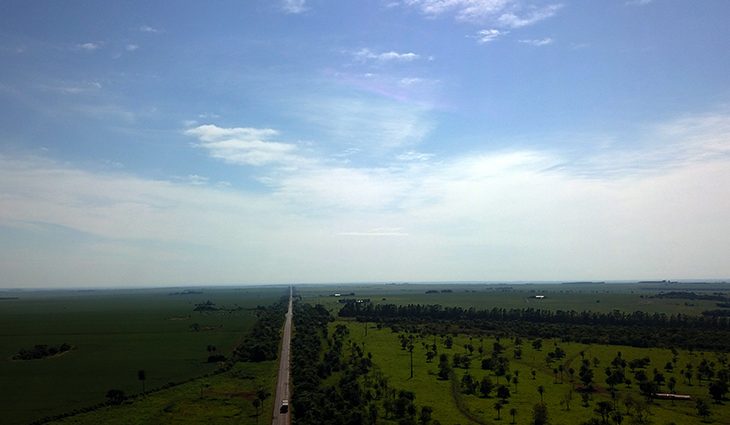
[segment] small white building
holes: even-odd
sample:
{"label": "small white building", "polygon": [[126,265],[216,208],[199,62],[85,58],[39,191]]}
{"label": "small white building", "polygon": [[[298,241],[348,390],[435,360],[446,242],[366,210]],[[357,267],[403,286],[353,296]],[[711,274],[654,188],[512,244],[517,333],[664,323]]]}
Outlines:
{"label": "small white building", "polygon": [[545,295],[535,295],[535,298],[538,299],[544,299],[545,297]]}

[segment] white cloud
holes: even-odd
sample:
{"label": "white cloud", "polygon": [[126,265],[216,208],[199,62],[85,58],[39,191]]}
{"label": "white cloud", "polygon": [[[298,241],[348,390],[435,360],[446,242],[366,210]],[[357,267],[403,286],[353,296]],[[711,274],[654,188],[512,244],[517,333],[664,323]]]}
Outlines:
{"label": "white cloud", "polygon": [[[70,285],[184,283],[399,280],[648,279],[658,276],[676,278],[726,278],[730,273],[725,247],[730,229],[730,114],[691,115],[648,128],[630,148],[588,152],[577,158],[544,150],[520,150],[474,153],[433,161],[400,163],[382,167],[348,167],[320,162],[289,172],[271,175],[267,183],[270,190],[252,192],[189,183],[203,179],[190,175],[187,181],[167,182],[118,173],[88,172],[63,163],[35,158],[0,157],[0,230],[14,237],[0,240],[0,265],[6,285]],[[203,144],[222,140],[267,140],[278,135],[273,129],[206,127],[191,132]]]}
{"label": "white cloud", "polygon": [[475,37],[478,43],[483,44],[491,42],[495,40],[500,37],[505,35],[509,33],[505,31],[501,31],[497,29],[484,29],[479,31],[478,31]]}
{"label": "white cloud", "polygon": [[136,29],[140,32],[149,33],[158,33],[162,32],[160,29],[154,28],[150,26],[146,25],[143,25],[139,27]]}
{"label": "white cloud", "polygon": [[527,39],[519,40],[520,43],[526,44],[538,47],[545,46],[553,43],[554,41],[552,38],[548,37],[547,38],[539,39]]}
{"label": "white cloud", "polygon": [[552,5],[549,5],[542,8],[535,8],[527,12],[521,16],[511,12],[508,12],[500,15],[497,21],[500,25],[510,28],[519,28],[532,25],[555,15],[559,9],[563,8],[562,4],[556,4]]}
{"label": "white cloud", "polygon": [[414,151],[408,151],[403,153],[396,156],[397,160],[407,162],[414,161],[428,161],[436,155],[430,153],[426,153]]}
{"label": "white cloud", "polygon": [[259,166],[269,164],[293,164],[303,160],[297,153],[296,145],[267,140],[279,133],[272,129],[240,128],[224,128],[208,124],[185,130],[186,135],[197,137],[200,141],[196,146],[205,149],[212,158],[219,159],[231,164]]}
{"label": "white cloud", "polygon": [[432,17],[453,13],[457,20],[482,23],[487,22],[501,27],[512,28],[517,28],[531,25],[553,16],[563,6],[559,4],[553,4],[541,7],[537,6],[525,5],[522,1],[514,0],[404,0],[403,4],[409,7],[414,7],[426,15]]}
{"label": "white cloud", "polygon": [[76,45],[76,48],[82,50],[89,51],[93,51],[97,50],[102,47],[103,43],[99,42],[87,42],[85,43],[81,43]]}
{"label": "white cloud", "polygon": [[135,44],[127,44],[124,49],[130,52],[131,52],[135,51],[139,49],[139,45]]}
{"label": "white cloud", "polygon": [[429,16],[436,16],[448,13],[454,12],[458,20],[474,21],[483,19],[489,17],[511,5],[516,2],[513,0],[403,0],[405,5],[418,8],[423,13]]}
{"label": "white cloud", "polygon": [[306,0],[282,0],[281,6],[283,11],[287,13],[294,14],[299,14],[304,12],[308,10],[306,4]]}
{"label": "white cloud", "polygon": [[402,53],[394,51],[381,52],[379,53],[366,48],[363,48],[353,53],[353,56],[360,61],[370,61],[372,60],[382,62],[410,62],[419,59],[421,55],[411,52]]}
{"label": "white cloud", "polygon": [[208,184],[209,180],[209,178],[195,174],[192,174],[187,176],[186,180],[191,184],[196,186]]}
{"label": "white cloud", "polygon": [[653,0],[630,0],[625,3],[625,4],[629,6],[642,6],[647,5],[653,2]]}

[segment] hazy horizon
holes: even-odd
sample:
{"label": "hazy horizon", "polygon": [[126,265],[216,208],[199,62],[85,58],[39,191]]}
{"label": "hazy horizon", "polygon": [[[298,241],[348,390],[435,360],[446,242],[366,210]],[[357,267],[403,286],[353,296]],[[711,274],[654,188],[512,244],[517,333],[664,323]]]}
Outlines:
{"label": "hazy horizon", "polygon": [[726,244],[730,230],[730,51],[730,2],[615,1],[597,2],[526,0],[417,0],[354,2],[299,0],[198,3],[2,2],[0,12],[0,288],[138,286],[158,282],[187,286],[191,282],[261,282],[576,281],[654,280],[667,278],[726,279],[730,274]]}

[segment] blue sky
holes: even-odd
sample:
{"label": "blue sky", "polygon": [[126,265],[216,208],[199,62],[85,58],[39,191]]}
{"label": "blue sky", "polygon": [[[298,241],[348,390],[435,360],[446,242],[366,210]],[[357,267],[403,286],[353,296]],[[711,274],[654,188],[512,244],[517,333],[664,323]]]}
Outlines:
{"label": "blue sky", "polygon": [[722,1],[639,0],[619,1],[438,0],[331,1],[325,0],[251,1],[203,2],[3,1],[0,9],[0,287],[35,287],[374,281],[651,279],[728,278],[730,269],[726,248],[730,227],[730,2]]}

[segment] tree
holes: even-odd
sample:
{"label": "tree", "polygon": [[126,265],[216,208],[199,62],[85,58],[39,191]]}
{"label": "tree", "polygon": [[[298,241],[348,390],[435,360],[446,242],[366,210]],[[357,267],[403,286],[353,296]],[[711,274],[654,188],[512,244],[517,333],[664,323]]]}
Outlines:
{"label": "tree", "polygon": [[670,377],[667,383],[668,388],[671,394],[675,392],[676,384],[677,383],[676,378],[672,377]]}
{"label": "tree", "polygon": [[423,406],[420,413],[419,418],[419,423],[423,425],[427,425],[431,422],[432,416],[433,408],[429,406]]}
{"label": "tree", "polygon": [[728,385],[726,382],[719,380],[711,382],[708,389],[710,394],[716,403],[720,403],[728,391]]}
{"label": "tree", "polygon": [[591,369],[587,360],[583,360],[579,373],[580,380],[583,384],[585,389],[592,392],[593,374],[593,370]]}
{"label": "tree", "polygon": [[481,380],[480,387],[480,391],[483,397],[489,397],[490,393],[494,390],[494,385],[491,380],[488,376],[486,376]]}
{"label": "tree", "polygon": [[698,415],[701,416],[705,422],[710,415],[711,414],[709,406],[703,399],[697,399],[696,403],[696,407]]}
{"label": "tree", "polygon": [[509,412],[512,418],[512,424],[515,424],[515,418],[517,413],[517,409],[515,408],[511,408]]}
{"label": "tree", "polygon": [[532,344],[533,348],[537,351],[540,351],[542,347],[543,343],[542,339],[537,339],[532,342]]}
{"label": "tree", "polygon": [[604,424],[608,424],[609,415],[613,411],[613,407],[611,403],[607,401],[599,401],[594,411],[601,416],[602,421]]}
{"label": "tree", "polygon": [[533,408],[533,421],[534,425],[544,425],[548,424],[548,412],[547,407],[543,402],[536,404]]}
{"label": "tree", "polygon": [[126,399],[126,395],[125,394],[122,390],[116,389],[111,389],[107,391],[106,396],[108,400],[109,404],[115,405],[119,405],[120,404]]}
{"label": "tree", "polygon": [[408,350],[410,354],[410,378],[413,378],[413,353],[414,347],[413,343],[409,343],[408,346]]}
{"label": "tree", "polygon": [[511,396],[510,391],[508,387],[504,385],[500,385],[497,389],[496,396],[502,399],[505,403],[507,399]]}
{"label": "tree", "polygon": [[543,395],[545,391],[545,390],[544,386],[541,385],[537,387],[537,390],[540,395],[541,401],[542,404],[543,402]]}
{"label": "tree", "polygon": [[145,391],[145,386],[146,374],[144,370],[138,370],[137,375],[139,381],[140,379],[142,386],[142,393],[146,392]]}
{"label": "tree", "polygon": [[438,375],[439,379],[445,380],[449,378],[449,374],[451,373],[451,368],[448,359],[448,355],[442,353],[439,358],[439,370]]}
{"label": "tree", "polygon": [[252,399],[252,403],[255,409],[256,422],[258,425],[258,418],[260,414],[259,412],[259,408],[261,405],[261,400],[257,398],[256,397],[253,401]]}
{"label": "tree", "polygon": [[497,420],[500,420],[501,418],[500,414],[503,407],[503,403],[501,401],[497,401],[494,406],[494,408],[497,412]]}

